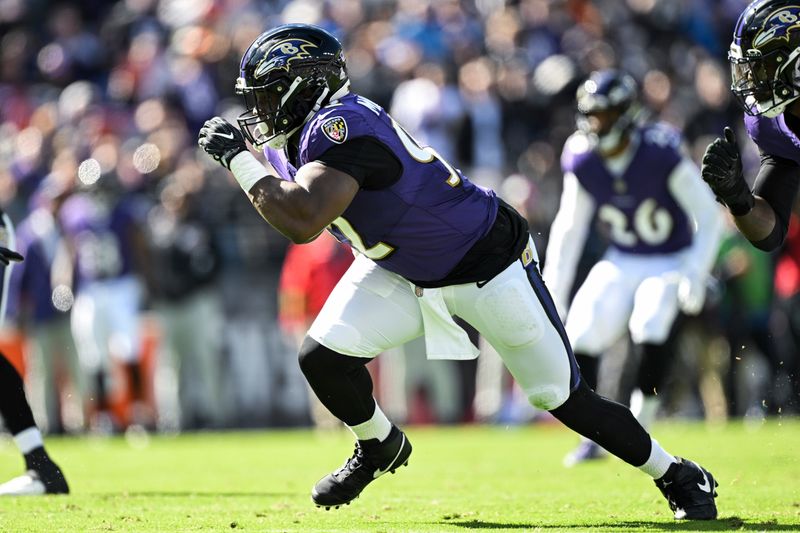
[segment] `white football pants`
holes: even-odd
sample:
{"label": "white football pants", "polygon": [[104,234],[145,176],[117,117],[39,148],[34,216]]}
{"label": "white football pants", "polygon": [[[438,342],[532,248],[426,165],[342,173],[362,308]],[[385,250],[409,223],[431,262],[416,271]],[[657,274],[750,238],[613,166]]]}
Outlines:
{"label": "white football pants", "polygon": [[576,353],[599,354],[611,347],[628,327],[633,342],[659,344],[665,342],[679,310],[677,295],[682,257],[681,253],[657,255],[636,255],[610,250],[591,270],[576,294],[570,307],[566,322],[566,331]]}
{"label": "white football pants", "polygon": [[[481,288],[474,283],[449,286],[442,289],[448,312],[460,317],[477,329],[496,350],[533,405],[542,409],[550,410],[562,405],[578,382],[578,372],[563,327],[534,262],[525,268],[519,259]],[[413,284],[400,276],[382,268],[364,256],[358,256],[333,291],[309,331],[309,336],[333,351],[352,356],[371,358],[386,350],[403,344],[424,334],[423,321]]]}

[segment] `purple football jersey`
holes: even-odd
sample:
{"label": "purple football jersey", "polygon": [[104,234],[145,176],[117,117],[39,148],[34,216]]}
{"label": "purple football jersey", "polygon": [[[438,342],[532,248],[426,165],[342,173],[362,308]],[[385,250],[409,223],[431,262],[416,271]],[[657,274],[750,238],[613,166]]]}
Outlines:
{"label": "purple football jersey", "polygon": [[596,216],[603,222],[609,225],[611,246],[628,253],[641,254],[655,254],[676,252],[690,245],[692,238],[692,224],[690,218],[672,195],[668,186],[668,178],[682,158],[679,150],[681,139],[680,134],[673,128],[663,123],[641,126],[636,132],[637,146],[630,162],[620,177],[615,177],[608,169],[605,162],[592,148],[584,135],[578,132],[566,142],[561,160],[563,171],[574,173],[583,187],[593,198],[597,207]]}
{"label": "purple football jersey", "polygon": [[800,164],[800,140],[786,125],[783,113],[777,117],[773,118],[745,115],[744,122],[748,134],[760,149],[764,153],[788,159]]}
{"label": "purple football jersey", "polygon": [[[375,138],[395,154],[403,168],[401,178],[389,187],[376,190],[360,189],[344,213],[329,226],[329,231],[341,241],[349,244],[385,268],[410,280],[423,281],[437,281],[443,279],[458,263],[472,246],[489,231],[497,215],[498,201],[494,192],[471,183],[429,148],[421,148],[380,106],[358,95],[350,94],[325,107],[304,126],[299,143],[297,168],[315,160],[330,148],[357,137],[368,136]],[[293,179],[296,170],[282,153],[267,149],[265,153],[283,179]]]}
{"label": "purple football jersey", "polygon": [[59,215],[65,235],[73,242],[76,255],[76,270],[78,282],[83,282],[122,276],[131,272],[133,243],[130,241],[132,233],[132,225],[136,223],[134,203],[126,199],[118,199],[115,205],[108,205],[89,195],[80,193],[72,196],[62,206]]}

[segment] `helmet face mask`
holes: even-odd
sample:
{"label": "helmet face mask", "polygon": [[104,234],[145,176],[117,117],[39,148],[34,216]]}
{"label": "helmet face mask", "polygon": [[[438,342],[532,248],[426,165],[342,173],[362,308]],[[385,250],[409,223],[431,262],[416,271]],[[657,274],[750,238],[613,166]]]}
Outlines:
{"label": "helmet face mask", "polygon": [[341,44],[329,33],[314,26],[302,24],[292,24],[278,27],[259,36],[243,55],[235,92],[243,97],[246,110],[238,119],[241,130],[254,147],[259,149],[266,145],[275,149],[283,148],[293,134],[338,92],[346,91],[348,83]]}
{"label": "helmet face mask", "polygon": [[783,0],[770,0],[752,3],[739,17],[728,55],[732,80],[731,90],[740,105],[748,115],[773,118],[781,114],[789,104],[800,98],[800,73],[797,68],[800,55],[800,3]]}
{"label": "helmet face mask", "polygon": [[762,115],[769,117],[775,117],[782,113],[787,105],[800,95],[792,80],[794,76],[792,72],[796,67],[796,56],[794,66],[784,67],[787,63],[788,56],[776,51],[763,55],[756,49],[750,49],[744,57],[741,53],[730,51],[728,57],[731,67],[732,91],[740,105],[747,114],[755,116]]}

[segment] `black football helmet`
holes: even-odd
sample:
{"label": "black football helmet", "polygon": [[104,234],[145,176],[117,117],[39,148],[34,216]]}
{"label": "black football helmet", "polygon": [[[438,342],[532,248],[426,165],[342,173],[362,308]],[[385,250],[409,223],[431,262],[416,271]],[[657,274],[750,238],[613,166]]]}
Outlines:
{"label": "black football helmet", "polygon": [[347,92],[349,84],[342,47],[338,40],[325,30],[308,24],[286,24],[261,34],[250,46],[244,54],[240,65],[240,75],[236,83],[236,93],[244,97],[246,111],[237,120],[246,138],[258,149],[266,145],[272,148],[282,149],[290,137],[310,119],[327,102]]}
{"label": "black football helmet", "polygon": [[800,97],[800,74],[798,62],[800,55],[800,1],[780,0],[757,0],[749,5],[741,14],[736,25],[728,56],[732,71],[732,91],[747,114],[757,116],[775,117],[781,114],[788,104]]}
{"label": "black football helmet", "polygon": [[[632,129],[636,125],[641,109],[638,100],[638,90],[636,82],[629,74],[613,69],[594,71],[578,88],[576,97],[578,114],[576,120],[578,129],[591,139],[599,150],[603,152],[613,150]],[[599,127],[597,122],[590,117],[601,112],[614,112],[614,119],[604,127]]]}

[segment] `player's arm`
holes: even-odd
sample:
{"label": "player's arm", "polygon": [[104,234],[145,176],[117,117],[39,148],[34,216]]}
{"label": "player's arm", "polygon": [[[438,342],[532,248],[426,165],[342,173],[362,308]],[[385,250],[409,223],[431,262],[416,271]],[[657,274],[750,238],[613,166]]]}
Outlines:
{"label": "player's arm", "polygon": [[727,206],[732,215],[737,226],[742,233],[754,246],[765,251],[772,251],[782,244],[787,231],[791,207],[800,185],[800,174],[797,163],[764,153],[756,183],[756,195],[752,193],[743,177],[741,159],[734,135],[730,128],[725,128],[725,139],[718,138],[707,147],[702,166],[702,176],[717,196],[718,200]]}
{"label": "player's arm", "polygon": [[783,242],[787,234],[793,204],[800,186],[800,166],[790,160],[767,154],[762,154],[760,166],[755,185],[755,203],[752,211],[746,215],[734,219],[741,232],[758,248],[765,251],[776,250]]}
{"label": "player's arm", "polygon": [[346,173],[318,162],[311,162],[298,169],[294,183],[280,179],[271,165],[263,166],[246,148],[244,137],[238,129],[223,119],[216,117],[205,123],[199,134],[198,144],[211,157],[230,170],[261,216],[281,233],[296,243],[303,243],[312,240],[345,210],[359,189],[358,181]]}
{"label": "player's arm", "polygon": [[683,158],[668,177],[668,186],[672,195],[692,220],[695,228],[691,246],[684,256],[678,294],[682,309],[689,314],[696,314],[701,310],[705,299],[706,280],[716,258],[723,227],[720,210],[712,193],[699,177],[700,172],[694,162],[687,158]]}
{"label": "player's arm", "polygon": [[[247,191],[252,204],[262,217],[280,232],[296,243],[304,243],[312,240],[317,236],[346,209],[359,189],[358,181],[347,174],[314,161],[299,168],[294,183],[278,179],[274,173],[265,175],[260,179]],[[239,160],[232,162],[231,169],[238,181],[240,175],[247,177],[249,167],[260,164],[248,151],[238,156]],[[262,166],[262,174],[268,173]]]}
{"label": "player's arm", "polygon": [[552,224],[546,250],[543,278],[557,306],[559,313],[563,319],[569,304],[568,300],[578,262],[580,258],[595,208],[593,197],[581,186],[576,174],[568,171],[564,177],[564,183],[558,212]]}

